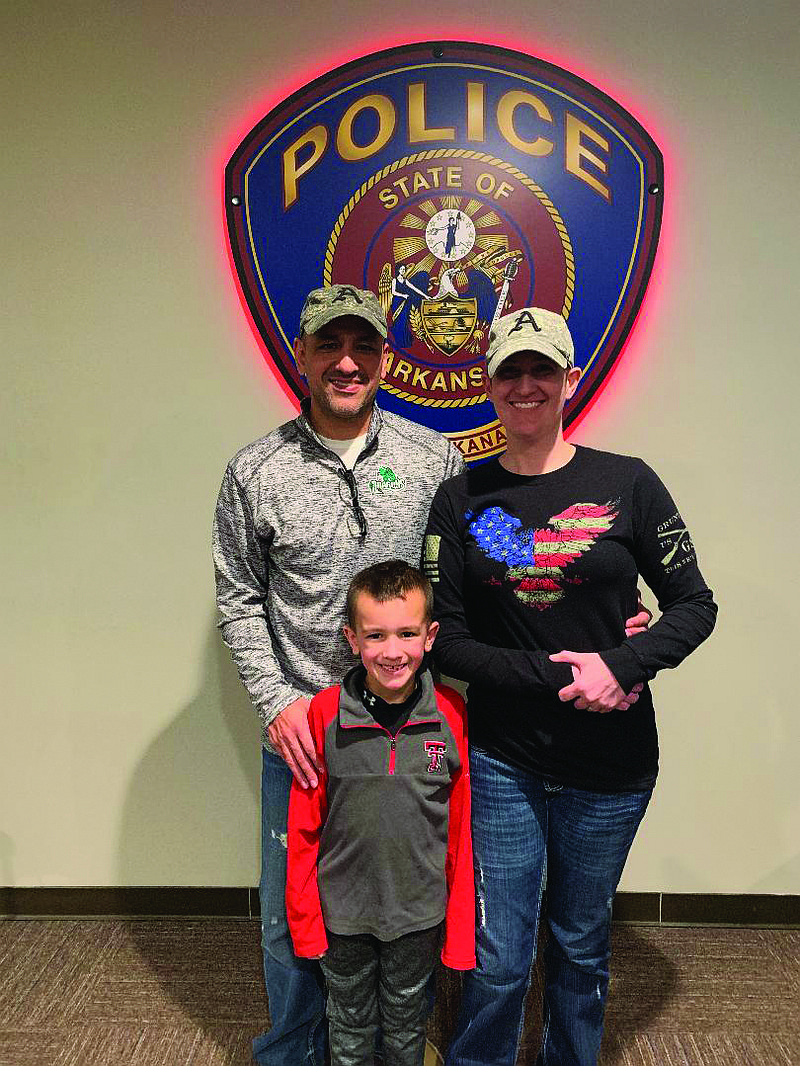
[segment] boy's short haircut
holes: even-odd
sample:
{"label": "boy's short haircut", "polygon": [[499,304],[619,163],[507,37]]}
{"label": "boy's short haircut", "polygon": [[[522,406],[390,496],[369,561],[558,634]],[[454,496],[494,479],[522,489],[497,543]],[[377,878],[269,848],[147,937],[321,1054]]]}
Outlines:
{"label": "boy's short haircut", "polygon": [[404,598],[411,592],[415,590],[422,592],[425,600],[425,620],[428,624],[432,619],[433,596],[431,583],[423,573],[403,560],[395,559],[375,564],[357,573],[352,580],[347,593],[346,608],[347,621],[350,628],[355,629],[355,608],[357,597],[364,592],[378,602],[385,602],[392,599]]}

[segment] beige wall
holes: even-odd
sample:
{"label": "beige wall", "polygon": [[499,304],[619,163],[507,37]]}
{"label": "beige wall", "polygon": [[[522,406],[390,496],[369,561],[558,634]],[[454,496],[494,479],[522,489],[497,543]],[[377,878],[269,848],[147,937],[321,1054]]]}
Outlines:
{"label": "beige wall", "polygon": [[291,414],[244,323],[225,260],[219,191],[224,160],[258,108],[335,62],[402,40],[442,37],[484,39],[518,47],[583,73],[641,116],[663,148],[667,165],[665,230],[653,287],[620,374],[580,428],[577,440],[646,456],[670,486],[691,526],[706,575],[718,594],[721,621],[712,640],[677,672],[656,680],[664,765],[656,797],[622,883],[629,890],[800,893],[797,769],[800,759],[793,678],[797,657],[797,309],[798,27],[793,3],[772,3],[756,16],[744,0],[722,4],[508,0],[485,17],[482,3],[410,1],[398,6],[301,0],[293,5],[213,0],[187,7],[153,0],[134,16],[121,4],[17,6],[1,30],[12,52],[3,172],[5,336],[2,359],[12,379],[2,390],[3,500],[2,770],[0,774],[0,885],[253,884],[257,877],[258,745],[254,718],[215,632],[208,530],[219,480],[229,454]]}

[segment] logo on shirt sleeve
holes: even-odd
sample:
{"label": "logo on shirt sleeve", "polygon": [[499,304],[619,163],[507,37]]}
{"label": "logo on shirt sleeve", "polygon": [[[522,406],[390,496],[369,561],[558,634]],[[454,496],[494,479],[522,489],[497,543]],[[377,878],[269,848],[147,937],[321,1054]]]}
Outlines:
{"label": "logo on shirt sleeve", "polygon": [[447,746],[445,742],[437,740],[425,740],[424,745],[428,760],[427,773],[434,773],[441,772],[443,765],[443,757],[447,750]]}
{"label": "logo on shirt sleeve", "polygon": [[667,574],[672,572],[697,558],[689,531],[684,525],[680,514],[676,513],[659,525],[657,531],[660,547],[665,553],[661,560]]}
{"label": "logo on shirt sleeve", "polygon": [[438,582],[439,578],[439,556],[441,541],[441,536],[429,534],[424,537],[423,558],[423,570],[425,574],[432,583]]}

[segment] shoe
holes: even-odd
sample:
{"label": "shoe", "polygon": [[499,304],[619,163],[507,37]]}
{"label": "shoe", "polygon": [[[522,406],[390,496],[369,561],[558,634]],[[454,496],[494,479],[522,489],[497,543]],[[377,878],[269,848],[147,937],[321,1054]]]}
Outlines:
{"label": "shoe", "polygon": [[424,1060],[424,1066],[443,1066],[444,1062],[443,1057],[435,1046],[428,1040],[426,1040]]}

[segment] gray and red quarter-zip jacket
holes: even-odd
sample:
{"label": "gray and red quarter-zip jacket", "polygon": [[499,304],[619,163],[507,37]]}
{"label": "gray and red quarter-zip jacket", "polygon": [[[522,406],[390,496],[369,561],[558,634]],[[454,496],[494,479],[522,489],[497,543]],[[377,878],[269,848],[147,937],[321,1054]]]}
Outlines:
{"label": "gray and red quarter-zip jacket", "polygon": [[442,962],[451,968],[465,970],[475,966],[475,896],[471,841],[469,773],[464,700],[452,689],[434,684],[427,669],[419,675],[422,696],[395,737],[376,722],[361,699],[358,668],[348,673],[341,686],[330,687],[313,698],[309,712],[309,724],[321,766],[317,788],[305,790],[293,781],[288,820],[287,914],[296,955],[315,958],[327,950],[326,927],[341,936],[368,933],[386,941],[445,922]]}

